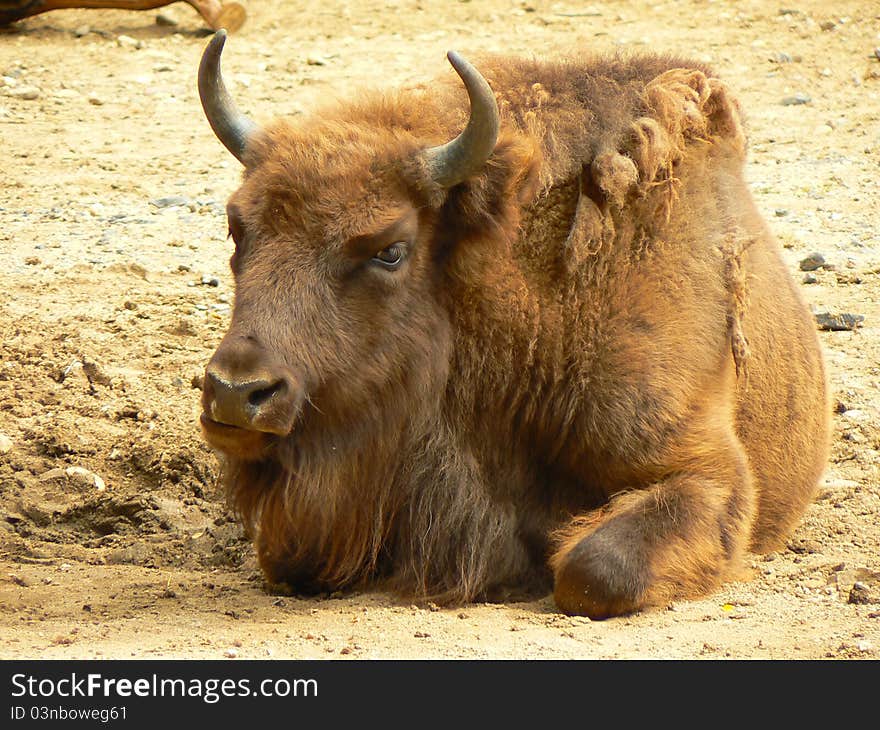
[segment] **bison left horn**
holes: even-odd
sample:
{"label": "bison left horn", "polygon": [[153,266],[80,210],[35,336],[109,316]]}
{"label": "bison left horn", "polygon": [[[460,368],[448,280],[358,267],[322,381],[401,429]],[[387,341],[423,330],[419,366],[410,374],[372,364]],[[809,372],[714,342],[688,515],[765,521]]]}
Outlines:
{"label": "bison left horn", "polygon": [[495,149],[500,125],[498,108],[494,93],[482,75],[466,60],[454,51],[449,51],[447,58],[465,85],[471,106],[469,121],[461,134],[446,144],[426,150],[425,155],[431,177],[440,187],[449,188],[463,181],[480,170]]}
{"label": "bison left horn", "polygon": [[221,29],[214,34],[204,52],[200,64],[198,78],[198,85],[201,102],[207,118],[216,136],[237,159],[241,162],[249,141],[259,129],[257,125],[239,111],[225,87],[220,70],[220,59],[227,35],[227,30]]}

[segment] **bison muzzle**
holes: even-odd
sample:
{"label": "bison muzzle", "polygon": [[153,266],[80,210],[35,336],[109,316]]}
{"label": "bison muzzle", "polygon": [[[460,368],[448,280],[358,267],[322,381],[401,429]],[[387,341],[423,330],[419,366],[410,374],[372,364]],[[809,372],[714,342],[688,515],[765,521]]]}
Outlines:
{"label": "bison muzzle", "polygon": [[251,534],[268,584],[301,593],[377,587],[405,596],[451,603],[553,593],[561,611],[602,618],[705,593],[740,575],[744,556],[778,546],[812,499],[827,457],[829,411],[825,374],[816,330],[744,181],[745,138],[738,103],[707,66],[671,56],[642,55],[539,60],[493,57],[475,67],[453,52],[448,57],[456,73],[427,85],[359,96],[298,122],[260,126],[238,111],[219,74],[223,31],[213,36],[202,59],[198,86],[208,120],[219,139],[244,166],[243,182],[227,204],[236,292],[230,327],[206,368],[202,422],[205,438],[219,453],[230,500]]}

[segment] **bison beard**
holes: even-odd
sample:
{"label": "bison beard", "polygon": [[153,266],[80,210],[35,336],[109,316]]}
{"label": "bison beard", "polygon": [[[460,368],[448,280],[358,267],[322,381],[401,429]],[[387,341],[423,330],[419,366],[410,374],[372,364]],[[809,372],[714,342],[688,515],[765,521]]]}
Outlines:
{"label": "bison beard", "polygon": [[281,121],[262,129],[237,111],[218,74],[222,32],[209,45],[199,74],[203,106],[218,137],[245,164],[244,182],[228,203],[237,295],[230,328],[208,365],[203,396],[205,439],[220,452],[229,498],[253,536],[267,582],[301,593],[378,586],[409,596],[457,603],[553,590],[560,610],[601,618],[704,593],[739,575],[745,553],[771,549],[784,539],[811,500],[827,456],[828,408],[824,369],[815,330],[742,177],[745,143],[738,105],[708,67],[678,58],[653,55],[549,61],[492,58],[479,65],[484,77],[457,55],[450,56],[472,102],[470,118],[459,84],[444,80],[426,87],[360,98],[325,110],[295,127]]}

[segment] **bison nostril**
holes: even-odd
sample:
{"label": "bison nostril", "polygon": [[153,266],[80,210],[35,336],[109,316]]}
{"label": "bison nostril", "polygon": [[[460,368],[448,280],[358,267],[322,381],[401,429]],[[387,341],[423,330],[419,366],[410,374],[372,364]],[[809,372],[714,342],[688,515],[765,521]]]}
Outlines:
{"label": "bison nostril", "polygon": [[279,380],[266,387],[255,390],[248,395],[248,404],[253,407],[257,408],[263,404],[276,394],[282,392],[286,386],[284,380]]}

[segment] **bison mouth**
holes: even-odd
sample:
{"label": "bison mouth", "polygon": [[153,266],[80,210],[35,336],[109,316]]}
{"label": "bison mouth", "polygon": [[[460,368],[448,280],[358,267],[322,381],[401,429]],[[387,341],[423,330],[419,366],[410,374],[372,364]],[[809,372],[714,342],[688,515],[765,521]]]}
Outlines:
{"label": "bison mouth", "polygon": [[199,418],[203,436],[208,444],[215,449],[231,456],[250,461],[264,458],[268,450],[277,442],[279,437],[272,433],[225,424],[210,418],[204,411]]}

